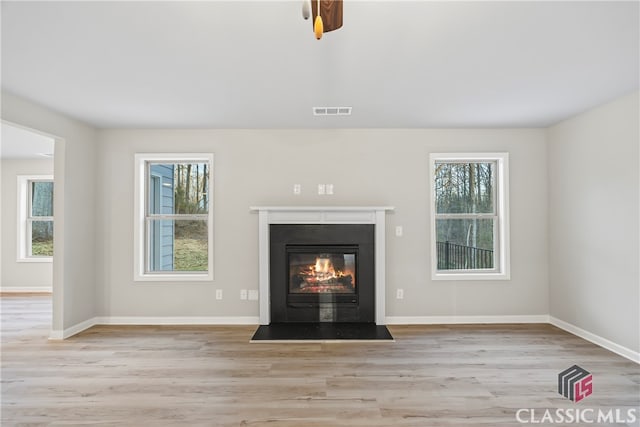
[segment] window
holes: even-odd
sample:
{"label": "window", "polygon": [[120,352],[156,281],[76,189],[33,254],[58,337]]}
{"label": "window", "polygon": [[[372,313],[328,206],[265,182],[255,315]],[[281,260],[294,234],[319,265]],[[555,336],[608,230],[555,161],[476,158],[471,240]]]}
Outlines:
{"label": "window", "polygon": [[145,281],[190,280],[213,280],[212,247],[213,249],[212,182],[213,154],[137,154],[136,159],[135,251],[137,259],[135,270],[135,280]]}
{"label": "window", "polygon": [[432,278],[436,280],[493,279],[509,279],[508,159],[507,153],[468,154],[455,154],[434,154],[430,155],[431,181]]}
{"label": "window", "polygon": [[54,188],[53,177],[49,175],[37,175],[33,176],[18,176],[18,262],[51,262],[53,255],[53,200]]}

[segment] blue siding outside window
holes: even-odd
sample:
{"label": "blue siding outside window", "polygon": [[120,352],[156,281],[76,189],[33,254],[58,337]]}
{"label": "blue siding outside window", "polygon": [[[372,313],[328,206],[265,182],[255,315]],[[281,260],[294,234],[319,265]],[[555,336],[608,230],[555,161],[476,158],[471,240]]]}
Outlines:
{"label": "blue siding outside window", "polygon": [[[149,212],[153,214],[175,214],[174,186],[174,165],[168,164],[152,164],[150,167]],[[170,220],[163,220],[161,221],[153,221],[150,227],[150,271],[174,271],[174,221]]]}

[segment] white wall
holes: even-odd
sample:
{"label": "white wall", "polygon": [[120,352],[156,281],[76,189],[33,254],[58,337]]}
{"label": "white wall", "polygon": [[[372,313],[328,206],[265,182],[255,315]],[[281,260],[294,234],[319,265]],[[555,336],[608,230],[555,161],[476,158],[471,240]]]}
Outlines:
{"label": "white wall", "polygon": [[[253,301],[239,301],[239,289],[258,289],[258,269],[257,214],[248,212],[251,205],[393,205],[397,209],[387,217],[387,316],[544,315],[548,314],[547,239],[547,200],[546,141],[543,130],[103,130],[100,134],[98,194],[98,254],[99,314],[105,316],[258,316],[258,303]],[[213,152],[215,156],[214,184],[215,246],[215,278],[213,282],[195,283],[139,283],[133,281],[133,186],[134,156],[135,152]],[[429,188],[428,153],[451,151],[505,151],[510,153],[511,184],[511,281],[435,282],[430,279]],[[318,183],[332,183],[335,187],[335,196],[318,196],[315,190]],[[303,194],[295,197],[291,191],[294,183],[302,184]],[[393,232],[396,225],[404,226],[404,237],[396,238]],[[404,300],[395,300],[396,288],[404,288]],[[215,289],[223,289],[224,301],[215,301]]]}
{"label": "white wall", "polygon": [[2,208],[1,224],[2,236],[1,264],[0,291],[28,290],[35,291],[50,291],[52,284],[52,262],[17,262],[17,255],[18,238],[17,234],[18,224],[18,213],[17,204],[18,196],[17,175],[53,175],[53,159],[36,160],[16,159],[3,159],[0,168],[2,176],[1,182]]}
{"label": "white wall", "polygon": [[12,123],[50,134],[55,138],[55,155],[54,164],[55,184],[54,203],[55,207],[53,281],[53,311],[52,336],[61,338],[64,330],[95,317],[95,243],[96,228],[95,213],[96,163],[96,133],[93,128],[11,94],[2,92],[2,119]]}
{"label": "white wall", "polygon": [[[397,209],[387,217],[387,314],[394,317],[537,315],[551,314],[555,318],[638,353],[640,349],[639,203],[638,92],[544,130],[105,130],[99,131],[12,95],[3,93],[2,119],[56,135],[56,252],[65,254],[54,259],[54,333],[100,316],[258,316],[257,302],[239,300],[239,289],[257,289],[257,216],[247,211],[250,205],[393,205]],[[510,153],[511,280],[491,282],[433,282],[429,276],[428,153],[447,151],[505,151]],[[214,193],[215,233],[215,281],[202,283],[137,283],[133,281],[133,174],[135,152],[215,152]],[[335,196],[317,196],[314,189],[318,183],[334,183]],[[303,195],[292,196],[292,184],[303,184]],[[392,231],[396,225],[404,226],[405,236],[397,238]],[[214,289],[224,289],[225,300],[216,302]],[[394,299],[397,288],[405,289],[405,300]]]}
{"label": "white wall", "polygon": [[555,318],[640,354],[639,204],[639,100],[637,92],[553,126],[548,132],[550,249],[550,314]]}

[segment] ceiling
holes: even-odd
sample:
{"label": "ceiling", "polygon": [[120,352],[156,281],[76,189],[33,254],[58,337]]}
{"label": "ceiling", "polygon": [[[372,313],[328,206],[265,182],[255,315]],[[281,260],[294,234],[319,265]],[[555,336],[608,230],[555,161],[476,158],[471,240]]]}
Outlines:
{"label": "ceiling", "polygon": [[[639,88],[639,2],[547,1],[344,1],[344,27],[315,40],[311,22],[302,20],[301,1],[261,1],[69,2],[2,1],[2,89],[101,128],[328,128],[545,127]],[[313,116],[313,106],[353,106],[351,116]]]}
{"label": "ceiling", "polygon": [[5,159],[41,159],[52,158],[54,153],[54,139],[50,137],[16,126],[1,122],[0,127],[1,140],[0,138],[0,158]]}

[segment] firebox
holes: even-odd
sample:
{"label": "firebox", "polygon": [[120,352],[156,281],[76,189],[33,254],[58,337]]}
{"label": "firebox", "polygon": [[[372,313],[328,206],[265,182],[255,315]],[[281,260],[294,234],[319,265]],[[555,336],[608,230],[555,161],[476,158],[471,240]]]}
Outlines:
{"label": "firebox", "polygon": [[288,245],[286,249],[288,257],[288,300],[291,301],[312,294],[324,293],[328,294],[345,295],[349,298],[356,296],[357,247],[342,248],[338,247],[309,246],[303,247]]}
{"label": "firebox", "polygon": [[374,322],[375,301],[374,266],[374,231],[372,225],[353,224],[335,225],[287,224],[275,224],[270,226],[270,269],[271,319],[272,323],[290,322]]}

